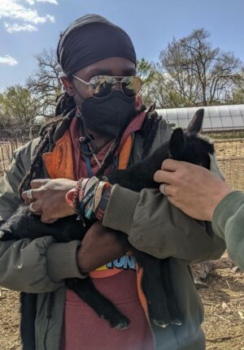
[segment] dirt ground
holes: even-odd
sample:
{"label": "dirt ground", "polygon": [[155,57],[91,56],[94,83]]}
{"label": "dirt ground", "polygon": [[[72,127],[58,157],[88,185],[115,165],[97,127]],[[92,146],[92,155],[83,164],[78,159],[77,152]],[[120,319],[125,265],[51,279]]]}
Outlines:
{"label": "dirt ground", "polygon": [[[205,309],[205,321],[203,326],[206,333],[207,345],[207,350],[244,350],[244,274],[239,271],[235,272],[232,270],[233,266],[225,254],[221,259],[214,262],[214,268],[210,273],[206,281],[207,287],[199,290]],[[0,350],[20,350],[19,333],[19,315],[18,311],[19,307],[18,297],[18,293],[6,290],[2,290],[0,296]]]}
{"label": "dirt ground", "polygon": [[244,272],[236,271],[226,254],[221,259],[214,262],[214,268],[210,273],[206,281],[207,287],[199,290],[205,310],[205,321],[203,327],[206,334],[207,344],[207,350],[244,350]]}

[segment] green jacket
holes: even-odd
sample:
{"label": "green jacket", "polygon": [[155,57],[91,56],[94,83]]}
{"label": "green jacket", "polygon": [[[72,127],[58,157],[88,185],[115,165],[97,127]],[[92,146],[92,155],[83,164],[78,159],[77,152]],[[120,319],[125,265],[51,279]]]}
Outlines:
{"label": "green jacket", "polygon": [[[164,329],[154,329],[157,350],[205,350],[205,341],[201,326],[203,319],[203,310],[202,305],[194,285],[188,264],[206,260],[219,258],[225,249],[225,245],[222,239],[215,236],[210,224],[193,220],[169,203],[167,199],[156,190],[144,189],[140,194],[117,186],[109,202],[103,222],[105,226],[127,233],[130,243],[138,249],[160,258],[172,257],[170,260],[171,278],[184,318],[184,325],[180,327],[168,327]],[[0,285],[10,289],[38,294],[36,324],[36,350],[59,350],[59,346],[63,323],[65,299],[65,284],[64,279],[73,277],[84,278],[79,271],[76,260],[76,253],[80,244],[79,240],[68,243],[56,243],[52,237],[47,236],[34,240],[25,239],[17,241],[0,242]],[[17,188],[21,180],[30,166],[31,158],[38,140],[34,140],[17,151],[9,169],[5,174],[0,185],[0,219],[5,220],[11,215],[20,203]],[[151,151],[152,152],[170,138],[170,128],[163,119],[159,126]],[[133,148],[132,163],[140,159],[142,151],[142,138],[141,133],[137,131]],[[47,319],[48,294],[54,291],[54,300],[51,319]]]}
{"label": "green jacket", "polygon": [[236,264],[244,271],[244,192],[234,191],[229,194],[221,201],[217,207],[214,212],[213,220],[212,225],[213,223],[214,232],[220,237],[226,241],[227,248],[229,255]]}

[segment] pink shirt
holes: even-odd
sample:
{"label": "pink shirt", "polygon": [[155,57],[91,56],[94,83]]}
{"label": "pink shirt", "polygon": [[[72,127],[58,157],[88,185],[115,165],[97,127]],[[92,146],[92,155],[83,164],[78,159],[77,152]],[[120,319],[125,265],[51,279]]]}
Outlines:
{"label": "pink shirt", "polygon": [[[119,310],[130,319],[130,325],[128,329],[121,331],[110,327],[109,323],[98,317],[96,313],[73,292],[68,289],[66,293],[65,312],[65,350],[153,350],[153,340],[151,331],[143,309],[139,300],[137,288],[135,266],[135,258],[127,255],[122,258],[108,264],[101,269],[114,270],[121,270],[114,274],[112,272],[110,277],[97,278],[92,278],[97,289],[105,296],[114,303]],[[78,146],[78,136],[77,119],[73,118],[70,129],[74,148],[74,157],[75,161],[74,172],[77,178],[88,176],[84,157],[81,156]],[[145,117],[144,112],[141,115],[134,119],[125,132],[122,138],[118,153],[128,135],[140,129]],[[97,156],[98,160],[102,161],[110,145],[106,145]],[[91,159],[91,168],[94,175],[98,170],[98,166],[94,159]]]}

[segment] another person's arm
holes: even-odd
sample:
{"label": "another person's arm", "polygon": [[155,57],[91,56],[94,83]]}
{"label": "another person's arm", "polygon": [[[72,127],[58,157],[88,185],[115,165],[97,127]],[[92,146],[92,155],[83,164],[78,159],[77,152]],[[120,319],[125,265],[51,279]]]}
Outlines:
{"label": "another person's arm", "polygon": [[192,164],[170,160],[166,160],[162,165],[162,169],[155,174],[155,180],[160,183],[163,183],[163,191],[167,194],[169,201],[188,215],[200,220],[212,221],[212,225],[215,233],[220,237],[226,241],[227,249],[230,256],[237,265],[244,269],[244,193],[239,191],[234,191],[222,180],[218,178],[209,171],[201,167]]}

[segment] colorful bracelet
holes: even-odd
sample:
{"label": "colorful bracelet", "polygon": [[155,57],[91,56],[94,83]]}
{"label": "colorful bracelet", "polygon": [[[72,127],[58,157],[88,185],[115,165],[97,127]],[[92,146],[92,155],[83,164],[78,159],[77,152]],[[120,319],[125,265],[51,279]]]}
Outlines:
{"label": "colorful bracelet", "polygon": [[70,191],[66,195],[66,200],[69,205],[72,206],[77,216],[77,219],[82,221],[85,227],[85,218],[90,220],[95,218],[101,221],[103,219],[108,202],[113,190],[114,186],[110,185],[104,178],[105,181],[101,181],[95,176],[90,179],[86,178],[81,178],[77,183],[76,187]]}

